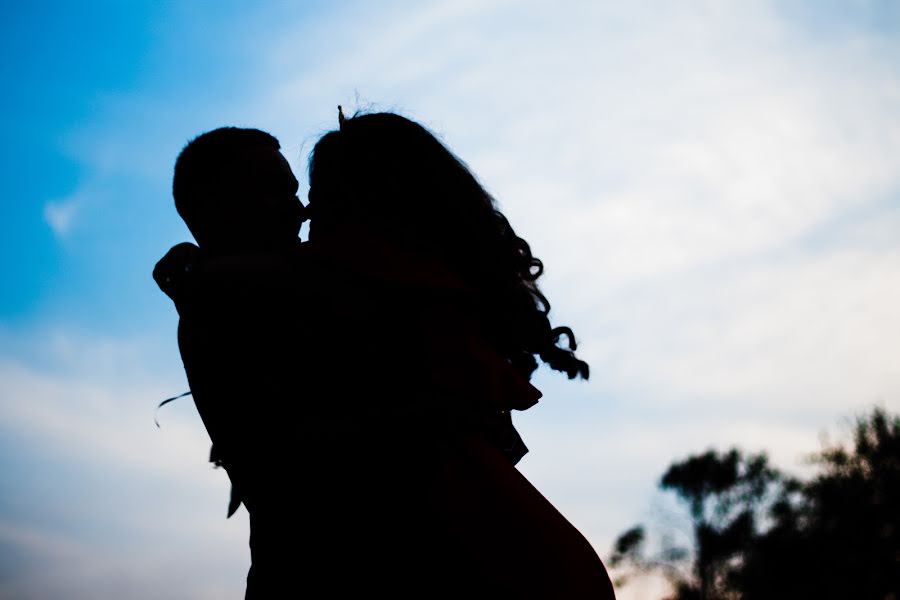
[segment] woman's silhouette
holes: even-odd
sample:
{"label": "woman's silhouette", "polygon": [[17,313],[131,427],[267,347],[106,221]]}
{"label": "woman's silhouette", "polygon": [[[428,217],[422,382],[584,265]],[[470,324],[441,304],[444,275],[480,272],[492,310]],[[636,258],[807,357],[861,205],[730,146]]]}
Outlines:
{"label": "woman's silhouette", "polygon": [[[335,272],[355,272],[351,305],[340,309],[354,317],[335,320],[344,340],[355,339],[363,361],[347,365],[368,382],[358,392],[370,431],[381,432],[371,444],[383,446],[386,432],[397,445],[385,454],[391,467],[380,472],[394,478],[386,506],[379,507],[392,526],[374,536],[394,537],[394,558],[407,559],[421,576],[407,576],[422,597],[470,595],[476,590],[496,597],[613,598],[613,591],[604,567],[587,541],[513,466],[527,450],[512,425],[509,410],[529,408],[541,394],[527,382],[541,361],[571,378],[588,378],[588,365],[575,356],[575,337],[569,327],[552,327],[548,317],[550,305],[536,284],[543,268],[466,166],[421,125],[393,113],[379,113],[340,118],[340,128],[323,136],[313,149],[309,165],[310,251]],[[389,559],[375,568],[397,575]],[[392,506],[399,497],[415,501]],[[357,306],[364,297],[367,309]]]}

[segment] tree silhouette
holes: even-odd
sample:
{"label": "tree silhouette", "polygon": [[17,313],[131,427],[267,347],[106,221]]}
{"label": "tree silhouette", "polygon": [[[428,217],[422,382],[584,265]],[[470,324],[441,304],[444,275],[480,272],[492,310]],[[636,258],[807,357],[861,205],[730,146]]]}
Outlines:
{"label": "tree silhouette", "polygon": [[822,598],[897,599],[900,592],[900,417],[890,416],[882,409],[874,409],[871,413],[856,419],[851,445],[833,445],[812,456],[820,472],[804,482],[771,468],[765,454],[745,455],[735,448],[722,454],[711,450],[672,464],[660,480],[660,488],[672,492],[689,508],[694,548],[687,549],[665,544],[656,554],[646,555],[646,529],[639,525],[621,534],[615,544],[609,564],[625,571],[618,584],[639,573],[659,571],[673,583],[672,600]]}
{"label": "tree silhouette", "polygon": [[[757,533],[760,516],[771,497],[778,494],[784,476],[770,467],[765,454],[745,456],[736,448],[720,454],[713,450],[672,464],[660,480],[660,488],[674,492],[688,507],[692,523],[693,549],[688,549],[666,544],[656,555],[648,557],[643,552],[645,533],[641,525],[622,534],[617,541],[611,561],[612,566],[628,566],[639,572],[661,570],[672,582],[678,591],[675,597],[680,599],[695,598],[707,599],[728,598],[741,563],[741,553]],[[691,561],[687,575],[681,566],[687,560]]]}
{"label": "tree silhouette", "polygon": [[773,508],[773,525],[747,550],[740,585],[744,598],[794,597],[883,599],[900,597],[900,416],[891,416],[881,409],[875,409],[868,416],[856,418],[851,446],[833,445],[813,457],[821,470],[813,479],[784,490],[783,497]]}

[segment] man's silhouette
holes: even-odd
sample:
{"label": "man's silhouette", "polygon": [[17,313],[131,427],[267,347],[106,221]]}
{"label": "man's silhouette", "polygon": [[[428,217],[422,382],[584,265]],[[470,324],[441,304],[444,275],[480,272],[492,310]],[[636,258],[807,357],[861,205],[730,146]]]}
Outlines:
{"label": "man's silhouette", "polygon": [[[272,472],[281,465],[290,434],[284,425],[296,419],[300,395],[300,376],[303,305],[299,302],[300,280],[291,276],[293,257],[301,251],[298,235],[304,209],[296,195],[298,184],[274,137],[256,129],[221,128],[199,136],[186,146],[176,161],[173,190],[177,210],[200,245],[178,244],[158,263],[153,276],[163,290],[174,300],[180,316],[178,332],[179,346],[195,403],[213,443],[210,460],[226,469],[233,485],[228,517],[243,501],[251,515],[251,548],[254,562],[248,584],[267,563],[259,556],[255,521],[276,489],[275,482],[289,483],[285,474]],[[248,585],[248,597],[253,594],[253,585]]]}
{"label": "man's silhouette", "polygon": [[[381,246],[377,237],[360,230],[319,243],[301,244],[296,236],[304,214],[296,195],[297,184],[273,137],[255,130],[224,128],[200,136],[186,147],[177,161],[173,189],[178,210],[200,245],[178,244],[158,264],[153,276],[179,309],[179,346],[194,400],[213,443],[212,460],[226,468],[233,486],[229,516],[242,501],[250,514],[252,567],[248,576],[247,598],[285,597],[296,590],[328,587],[323,596],[390,591],[397,597],[433,596],[451,588],[448,557],[441,557],[428,496],[434,489],[435,465],[447,450],[441,430],[453,425],[434,396],[426,398],[436,376],[425,363],[437,363],[447,349],[438,330],[454,330],[451,319],[426,325],[435,306],[465,296],[457,284],[431,269]],[[378,264],[376,274],[360,266]]]}

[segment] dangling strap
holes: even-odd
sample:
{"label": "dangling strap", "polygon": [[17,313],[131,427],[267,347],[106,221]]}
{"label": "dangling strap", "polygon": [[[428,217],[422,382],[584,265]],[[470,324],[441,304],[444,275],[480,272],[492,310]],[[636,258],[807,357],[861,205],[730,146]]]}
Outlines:
{"label": "dangling strap", "polygon": [[154,421],[157,427],[160,427],[159,423],[157,419],[158,412],[161,407],[173,401],[186,396],[192,394],[191,390],[178,395],[168,398],[164,400],[158,405],[154,415]]}

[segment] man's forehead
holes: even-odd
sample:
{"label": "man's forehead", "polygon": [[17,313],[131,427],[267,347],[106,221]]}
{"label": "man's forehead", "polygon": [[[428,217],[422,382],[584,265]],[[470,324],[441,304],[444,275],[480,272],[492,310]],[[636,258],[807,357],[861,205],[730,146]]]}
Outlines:
{"label": "man's forehead", "polygon": [[285,156],[279,151],[275,151],[280,163],[285,171],[289,171],[293,176],[293,172],[289,162]]}
{"label": "man's forehead", "polygon": [[289,175],[291,179],[296,180],[289,162],[280,151],[274,148],[263,146],[256,146],[258,147],[248,148],[247,154],[249,161],[255,169],[262,171],[269,172],[273,174],[278,173]]}

